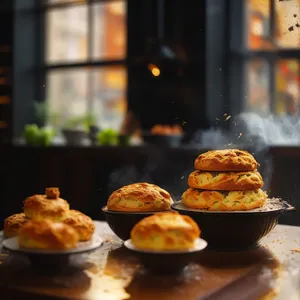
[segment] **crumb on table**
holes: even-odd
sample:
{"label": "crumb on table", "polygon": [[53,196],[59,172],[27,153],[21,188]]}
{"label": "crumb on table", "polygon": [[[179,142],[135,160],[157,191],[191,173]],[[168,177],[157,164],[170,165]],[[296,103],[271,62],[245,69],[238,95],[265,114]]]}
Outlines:
{"label": "crumb on table", "polygon": [[294,248],[290,250],[293,252],[295,252],[300,253],[300,248]]}

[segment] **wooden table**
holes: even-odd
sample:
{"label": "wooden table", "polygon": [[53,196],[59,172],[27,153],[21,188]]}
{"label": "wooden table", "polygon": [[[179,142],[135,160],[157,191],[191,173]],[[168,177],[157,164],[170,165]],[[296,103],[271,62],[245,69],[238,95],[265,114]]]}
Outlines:
{"label": "wooden table", "polygon": [[[61,299],[108,300],[127,299],[142,300],[213,299],[233,299],[237,300],[250,299],[258,299],[258,294],[250,295],[259,285],[255,282],[261,281],[268,282],[268,273],[273,276],[274,272],[265,272],[269,270],[277,270],[280,265],[288,260],[300,266],[300,253],[294,250],[300,249],[300,227],[278,225],[262,242],[262,247],[249,251],[230,253],[211,252],[203,251],[199,256],[196,262],[188,266],[179,276],[166,276],[154,275],[143,269],[136,257],[122,246],[122,242],[112,233],[105,222],[96,222],[98,234],[106,240],[104,247],[86,256],[78,255],[73,257],[70,267],[66,268],[58,274],[40,273],[33,269],[25,257],[2,255],[0,267],[0,299]],[[222,298],[218,293],[206,298],[209,294],[214,292],[221,288]],[[232,290],[242,296],[232,298]],[[253,276],[243,276],[254,271]],[[234,282],[235,288],[230,288]],[[265,288],[263,294],[267,293]],[[263,272],[265,277],[261,277]]]}

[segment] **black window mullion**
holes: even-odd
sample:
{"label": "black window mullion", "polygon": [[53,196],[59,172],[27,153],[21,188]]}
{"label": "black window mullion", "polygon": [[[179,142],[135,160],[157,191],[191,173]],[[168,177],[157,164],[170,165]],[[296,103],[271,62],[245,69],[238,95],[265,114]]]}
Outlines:
{"label": "black window mullion", "polygon": [[[92,61],[93,50],[94,42],[93,44],[94,26],[94,21],[93,17],[94,17],[93,11],[92,0],[88,0],[88,8],[87,12],[88,22],[88,33],[87,37],[88,41],[88,61]],[[93,73],[92,68],[88,68],[87,85],[87,111],[90,113],[92,111],[93,101]]]}
{"label": "black window mullion", "polygon": [[87,3],[80,0],[76,0],[78,1],[70,2],[60,3],[48,4],[46,3],[40,6],[39,9],[44,10],[55,9],[64,8],[68,8],[73,6],[77,6],[86,5],[86,4]]}
{"label": "black window mullion", "polygon": [[230,56],[235,57],[243,57],[246,59],[251,58],[255,58],[268,59],[275,56],[279,59],[289,59],[300,58],[300,50],[296,48],[297,49],[289,49],[281,48],[283,49],[269,50],[265,50],[245,51],[232,51],[230,52]]}
{"label": "black window mullion", "polygon": [[[276,71],[277,66],[278,58],[273,57],[268,61],[269,65],[269,83],[270,103],[270,112],[274,113],[275,111],[275,107],[276,87]],[[271,41],[272,45],[276,46],[276,41],[274,41],[275,34],[276,29],[276,25],[275,4],[275,0],[270,0],[270,27]]]}
{"label": "black window mullion", "polygon": [[[46,50],[46,34],[45,30],[46,14],[41,12],[36,15],[36,31],[35,33],[37,38],[36,39],[36,46],[35,48],[37,60],[36,69],[35,71],[37,80],[36,79],[37,84],[36,91],[36,101],[41,102],[39,101],[44,101],[46,96],[46,73],[42,71],[40,67],[44,65],[45,64]],[[36,6],[34,7],[38,7],[40,1],[36,0]]]}
{"label": "black window mullion", "polygon": [[274,37],[276,32],[276,28],[277,24],[275,23],[276,21],[275,3],[275,0],[270,0],[270,11],[269,9],[270,18],[269,23],[270,21],[270,37],[273,45],[275,45],[274,41]]}
{"label": "black window mullion", "polygon": [[48,70],[55,69],[77,68],[86,67],[93,67],[112,66],[124,65],[126,64],[126,60],[124,59],[121,59],[117,60],[104,60],[98,61],[71,63],[52,64],[46,65],[45,64],[44,69]]}

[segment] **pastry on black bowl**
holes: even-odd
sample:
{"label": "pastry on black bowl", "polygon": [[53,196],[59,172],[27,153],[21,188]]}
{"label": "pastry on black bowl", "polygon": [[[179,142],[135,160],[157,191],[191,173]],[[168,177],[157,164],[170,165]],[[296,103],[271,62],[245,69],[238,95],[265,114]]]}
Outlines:
{"label": "pastry on black bowl", "polygon": [[190,217],[182,215],[175,211],[173,212],[161,212],[145,218],[143,219],[135,225],[131,232],[131,238],[125,242],[125,247],[134,252],[138,255],[143,265],[148,269],[155,272],[164,273],[180,272],[182,269],[196,258],[198,252],[204,249],[207,245],[206,241],[200,239],[200,230],[198,226]]}
{"label": "pastry on black bowl", "polygon": [[189,188],[183,193],[182,198],[182,202],[187,208],[198,209],[206,209],[210,211],[244,211],[251,210],[257,208],[263,207],[267,199],[267,195],[262,189],[241,191],[218,191],[197,189],[193,188]]}
{"label": "pastry on black bowl", "polygon": [[261,239],[265,236],[277,225],[279,217],[281,216],[283,212],[295,210],[295,208],[280,199],[272,198],[274,199],[267,199],[263,207],[241,211],[237,210],[233,211],[227,210],[220,211],[205,209],[190,208],[186,206],[180,201],[173,204],[172,208],[182,214],[193,218],[201,229],[201,235],[208,243],[210,248],[221,250],[238,250],[247,249],[258,246]]}
{"label": "pastry on black bowl", "polygon": [[130,233],[135,224],[145,217],[160,211],[167,211],[171,210],[171,205],[173,202],[171,195],[165,190],[156,185],[143,182],[141,183],[136,183],[125,186],[113,192],[108,199],[107,206],[103,207],[102,210],[104,212],[106,220],[115,234],[123,240],[126,240],[130,238]]}
{"label": "pastry on black bowl", "polygon": [[194,219],[202,230],[203,238],[206,239],[210,247],[221,249],[235,249],[248,248],[257,245],[258,241],[264,236],[277,224],[278,218],[278,213],[273,212],[269,214],[254,213],[256,209],[264,208],[267,200],[267,194],[261,189],[264,183],[261,175],[258,171],[259,164],[249,152],[237,149],[223,149],[210,151],[200,154],[196,159],[194,163],[195,171],[190,174],[188,180],[189,188],[182,194],[181,201],[172,206],[173,209]]}

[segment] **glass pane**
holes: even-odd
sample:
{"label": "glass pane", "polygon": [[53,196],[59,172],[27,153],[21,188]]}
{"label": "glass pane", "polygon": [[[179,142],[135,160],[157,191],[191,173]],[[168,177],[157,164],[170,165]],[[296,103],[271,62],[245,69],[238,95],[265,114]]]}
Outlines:
{"label": "glass pane", "polygon": [[291,1],[275,1],[276,25],[276,34],[275,38],[276,42],[279,47],[294,48],[300,48],[300,0],[295,0]]}
{"label": "glass pane", "polygon": [[80,6],[48,10],[46,16],[46,34],[47,38],[46,49],[46,59],[48,63],[56,63],[78,61],[87,59],[87,34],[88,30],[87,17],[87,9],[86,4],[82,6]]}
{"label": "glass pane", "polygon": [[93,59],[121,59],[125,58],[126,52],[126,6],[125,1],[114,1],[110,3],[99,3],[93,5],[94,28],[93,51]]}
{"label": "glass pane", "polygon": [[246,13],[247,11],[247,44],[250,49],[265,49],[272,48],[272,45],[270,37],[270,0],[247,0]]}
{"label": "glass pane", "polygon": [[49,123],[55,126],[59,126],[70,120],[70,118],[84,115],[87,111],[88,81],[88,71],[84,69],[70,69],[66,70],[61,70],[49,71],[47,79],[47,96],[46,100],[49,102],[50,118]]}
{"label": "glass pane", "polygon": [[269,69],[269,65],[266,61],[262,60],[255,59],[247,63],[246,68],[247,83],[246,90],[246,112],[256,112],[258,113],[267,112],[271,111],[270,110],[269,75],[270,70]]}
{"label": "glass pane", "polygon": [[300,61],[294,60],[282,60],[277,63],[276,78],[276,89],[275,108],[275,112],[279,115],[300,115]]}
{"label": "glass pane", "polygon": [[126,92],[127,80],[127,76],[126,71],[124,67],[107,67],[99,69],[93,71],[93,82],[94,86],[93,91],[93,111],[99,121],[98,125],[102,128],[112,128],[118,130],[120,129],[127,107]]}

